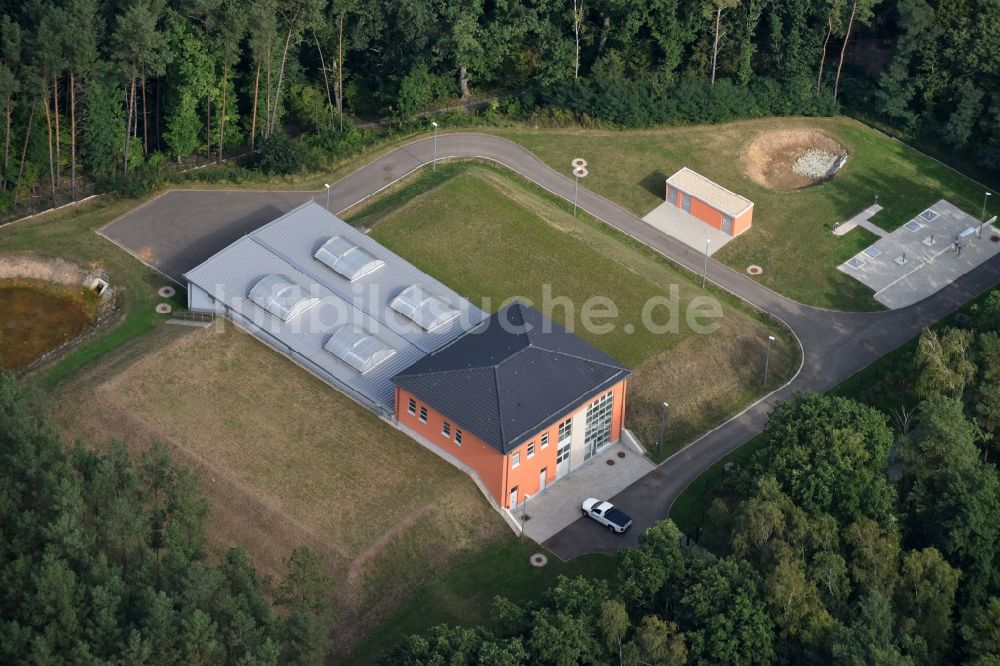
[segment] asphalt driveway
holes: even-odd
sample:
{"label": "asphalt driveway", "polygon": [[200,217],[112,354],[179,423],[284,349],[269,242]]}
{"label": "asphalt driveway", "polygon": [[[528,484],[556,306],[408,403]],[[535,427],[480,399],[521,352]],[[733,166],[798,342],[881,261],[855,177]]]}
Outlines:
{"label": "asphalt driveway", "polygon": [[184,272],[196,266],[236,240],[308,200],[312,195],[307,192],[191,191],[170,191],[133,210],[104,227],[99,233],[167,276],[179,282]]}
{"label": "asphalt driveway", "polygon": [[[590,552],[613,551],[633,543],[644,529],[667,517],[673,500],[707,467],[761,431],[771,410],[799,388],[823,392],[833,387],[1000,281],[1000,254],[987,261],[918,304],[889,312],[855,313],[818,309],[790,300],[712,258],[708,261],[707,281],[780,320],[791,329],[802,348],[802,366],[792,381],[703,435],[610,500],[634,517],[634,526],[624,540],[591,530],[582,517],[543,543],[563,559]],[[101,233],[174,279],[235,239],[309,198],[311,193],[266,192],[180,191],[164,195],[107,226]],[[566,201],[574,200],[574,180],[549,168],[527,149],[510,141],[484,134],[456,133],[418,140],[380,157],[332,185],[330,210],[341,211],[385,188],[435,158],[479,158],[499,163]],[[705,255],[646,223],[609,200],[581,187],[577,200],[580,208],[700,277]]]}

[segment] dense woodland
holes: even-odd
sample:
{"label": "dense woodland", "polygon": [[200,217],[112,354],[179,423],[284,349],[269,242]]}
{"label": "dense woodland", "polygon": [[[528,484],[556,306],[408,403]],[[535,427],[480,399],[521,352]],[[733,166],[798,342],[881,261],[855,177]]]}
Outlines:
{"label": "dense woodland", "polygon": [[385,664],[553,664],[708,665],[821,664],[904,666],[959,663],[983,666],[1000,664],[1000,481],[994,464],[1000,437],[1000,292],[994,292],[967,327],[923,332],[915,356],[917,407],[900,406],[889,414],[845,398],[803,393],[780,405],[771,415],[761,448],[748,468],[731,472],[725,492],[709,508],[707,521],[726,543],[722,557],[681,546],[681,534],[669,520],[642,534],[640,547],[619,552],[616,580],[563,579],[540,600],[521,607],[498,597],[488,625],[470,628],[439,626],[422,636],[409,636]]}
{"label": "dense woodland", "polygon": [[1000,161],[1000,0],[701,0],[696,2],[595,0],[1,0],[0,5],[0,103],[3,113],[0,207],[33,192],[77,191],[81,179],[119,188],[158,172],[160,166],[198,154],[216,160],[228,151],[272,149],[257,164],[266,170],[292,170],[310,155],[320,162],[359,140],[354,120],[361,117],[409,118],[422,109],[476,93],[506,93],[487,115],[544,122],[646,126],[660,123],[715,122],[750,116],[833,113],[842,108],[881,120],[914,140],[926,140],[967,166],[997,174]]}
{"label": "dense woodland", "polygon": [[304,547],[289,554],[287,578],[275,584],[256,574],[246,551],[234,548],[213,563],[206,559],[206,506],[189,471],[173,465],[164,447],[154,447],[135,458],[119,443],[112,443],[101,454],[78,447],[67,450],[48,422],[40,395],[21,388],[11,372],[0,371],[0,664],[236,664],[321,664],[330,649],[332,588],[319,557]]}

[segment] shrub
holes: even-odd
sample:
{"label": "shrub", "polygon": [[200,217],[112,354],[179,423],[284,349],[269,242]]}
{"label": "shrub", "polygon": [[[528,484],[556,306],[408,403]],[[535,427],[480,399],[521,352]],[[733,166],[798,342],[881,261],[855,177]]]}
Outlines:
{"label": "shrub", "polygon": [[304,158],[304,152],[301,146],[283,134],[278,133],[262,141],[257,154],[252,161],[252,167],[270,175],[285,175],[293,173],[301,169]]}

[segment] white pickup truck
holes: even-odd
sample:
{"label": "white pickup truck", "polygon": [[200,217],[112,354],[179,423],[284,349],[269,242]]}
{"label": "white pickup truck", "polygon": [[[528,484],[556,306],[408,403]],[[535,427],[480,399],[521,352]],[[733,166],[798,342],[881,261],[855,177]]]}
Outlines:
{"label": "white pickup truck", "polygon": [[582,504],[582,509],[583,515],[591,518],[608,528],[610,532],[621,534],[625,532],[632,524],[632,519],[623,512],[615,508],[610,502],[593,498],[588,498]]}

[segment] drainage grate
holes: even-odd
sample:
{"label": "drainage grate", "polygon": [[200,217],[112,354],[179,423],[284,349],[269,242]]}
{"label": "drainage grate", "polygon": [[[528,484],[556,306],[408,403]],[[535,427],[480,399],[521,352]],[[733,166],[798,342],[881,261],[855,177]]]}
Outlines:
{"label": "drainage grate", "polygon": [[920,230],[922,226],[918,221],[914,219],[906,223],[904,226],[912,232],[916,232]]}
{"label": "drainage grate", "polygon": [[853,269],[859,269],[866,263],[858,257],[854,257],[846,262],[846,265]]}
{"label": "drainage grate", "polygon": [[870,246],[864,250],[865,254],[872,258],[878,257],[882,253],[879,249],[874,246]]}
{"label": "drainage grate", "polygon": [[932,221],[939,217],[938,213],[930,209],[928,209],[921,213],[919,216],[928,221]]}

